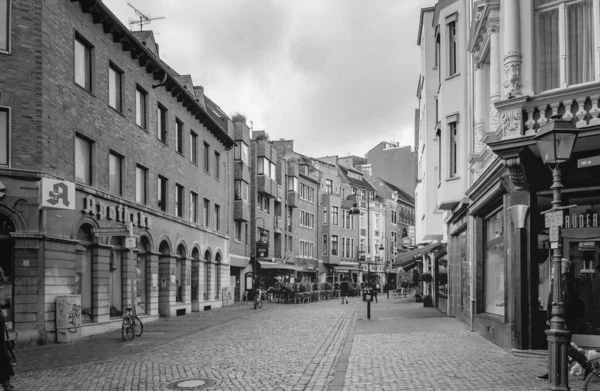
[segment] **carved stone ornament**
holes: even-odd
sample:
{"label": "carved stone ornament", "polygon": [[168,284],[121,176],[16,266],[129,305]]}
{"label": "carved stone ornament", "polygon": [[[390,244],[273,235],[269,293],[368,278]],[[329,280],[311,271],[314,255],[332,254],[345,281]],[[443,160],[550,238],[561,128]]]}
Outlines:
{"label": "carved stone ornament", "polygon": [[520,94],[521,82],[521,74],[520,76],[521,68],[520,63],[516,62],[504,64],[504,80],[503,85],[505,89],[505,93],[504,95],[505,99],[509,99]]}
{"label": "carved stone ornament", "polygon": [[498,133],[498,131],[500,128],[502,123],[502,119],[499,112],[496,108],[494,102],[490,102],[489,104],[490,124],[490,132],[494,133]]}
{"label": "carved stone ornament", "polygon": [[518,131],[521,123],[521,109],[515,109],[513,110],[509,110],[505,111],[500,114],[502,119],[502,128],[504,131],[504,137],[510,132]]}
{"label": "carved stone ornament", "polygon": [[528,188],[529,184],[527,178],[525,169],[519,157],[509,158],[505,160],[506,165],[509,170],[510,178],[514,186],[518,189],[524,189]]}
{"label": "carved stone ornament", "polygon": [[485,129],[485,125],[483,120],[479,120],[481,121],[476,122],[474,127],[475,147],[475,151],[476,153],[480,153],[485,147],[485,142],[484,144],[483,140]]}

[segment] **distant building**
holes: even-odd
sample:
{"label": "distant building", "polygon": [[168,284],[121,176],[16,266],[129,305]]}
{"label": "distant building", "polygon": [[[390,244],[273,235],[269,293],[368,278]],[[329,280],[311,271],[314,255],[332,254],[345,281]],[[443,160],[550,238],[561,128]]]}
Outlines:
{"label": "distant building", "polygon": [[372,174],[392,184],[413,197],[416,185],[416,179],[415,174],[416,170],[417,158],[416,151],[410,146],[399,146],[399,142],[387,142],[383,141],[366,153],[365,158],[370,166],[370,170]]}

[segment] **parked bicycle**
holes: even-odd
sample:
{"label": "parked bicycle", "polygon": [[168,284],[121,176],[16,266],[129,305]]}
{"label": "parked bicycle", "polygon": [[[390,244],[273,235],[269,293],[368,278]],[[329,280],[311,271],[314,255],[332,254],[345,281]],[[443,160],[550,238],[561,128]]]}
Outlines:
{"label": "parked bicycle", "polygon": [[254,309],[262,308],[261,290],[257,290],[254,294]]}
{"label": "parked bicycle", "polygon": [[584,381],[583,387],[583,391],[589,391],[600,390],[600,358],[590,360],[592,364],[592,369],[590,373],[586,377]]}
{"label": "parked bicycle", "polygon": [[[122,337],[125,342],[129,339],[133,340],[136,337],[140,337],[143,332],[143,324],[137,314],[134,315],[132,312],[132,308],[133,307],[129,306],[124,309],[128,312],[123,316],[122,329]],[[137,305],[139,306],[143,303],[139,302],[138,301]]]}

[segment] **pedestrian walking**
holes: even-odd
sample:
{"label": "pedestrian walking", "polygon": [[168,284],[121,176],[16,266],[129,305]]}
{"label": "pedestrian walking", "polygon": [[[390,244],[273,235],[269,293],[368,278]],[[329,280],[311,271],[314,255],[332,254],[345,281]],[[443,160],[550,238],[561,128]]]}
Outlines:
{"label": "pedestrian walking", "polygon": [[341,282],[340,287],[340,292],[342,300],[342,304],[348,304],[348,299],[347,297],[349,289],[349,285],[346,279],[345,279]]}
{"label": "pedestrian walking", "polygon": [[[561,291],[560,295],[563,303],[564,319],[566,324],[566,328],[570,331],[569,339],[567,347],[567,355],[579,364],[584,368],[584,379],[591,370],[591,364],[585,355],[570,344],[570,336],[577,331],[577,325],[579,321],[585,314],[585,306],[579,297],[574,286],[573,272],[570,267],[572,263],[563,257],[561,264]],[[547,322],[548,325],[552,317],[551,309],[552,310],[553,293],[554,285],[552,281],[547,304]],[[549,376],[547,372],[546,374],[537,376],[539,380],[548,380]]]}

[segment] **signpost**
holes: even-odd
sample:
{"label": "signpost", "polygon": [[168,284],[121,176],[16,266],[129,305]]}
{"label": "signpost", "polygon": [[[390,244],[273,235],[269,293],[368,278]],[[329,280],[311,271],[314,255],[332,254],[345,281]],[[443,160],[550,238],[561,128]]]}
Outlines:
{"label": "signpost", "polygon": [[594,156],[586,158],[577,160],[577,167],[580,168],[588,167],[592,166],[596,166],[600,165],[600,156]]}

